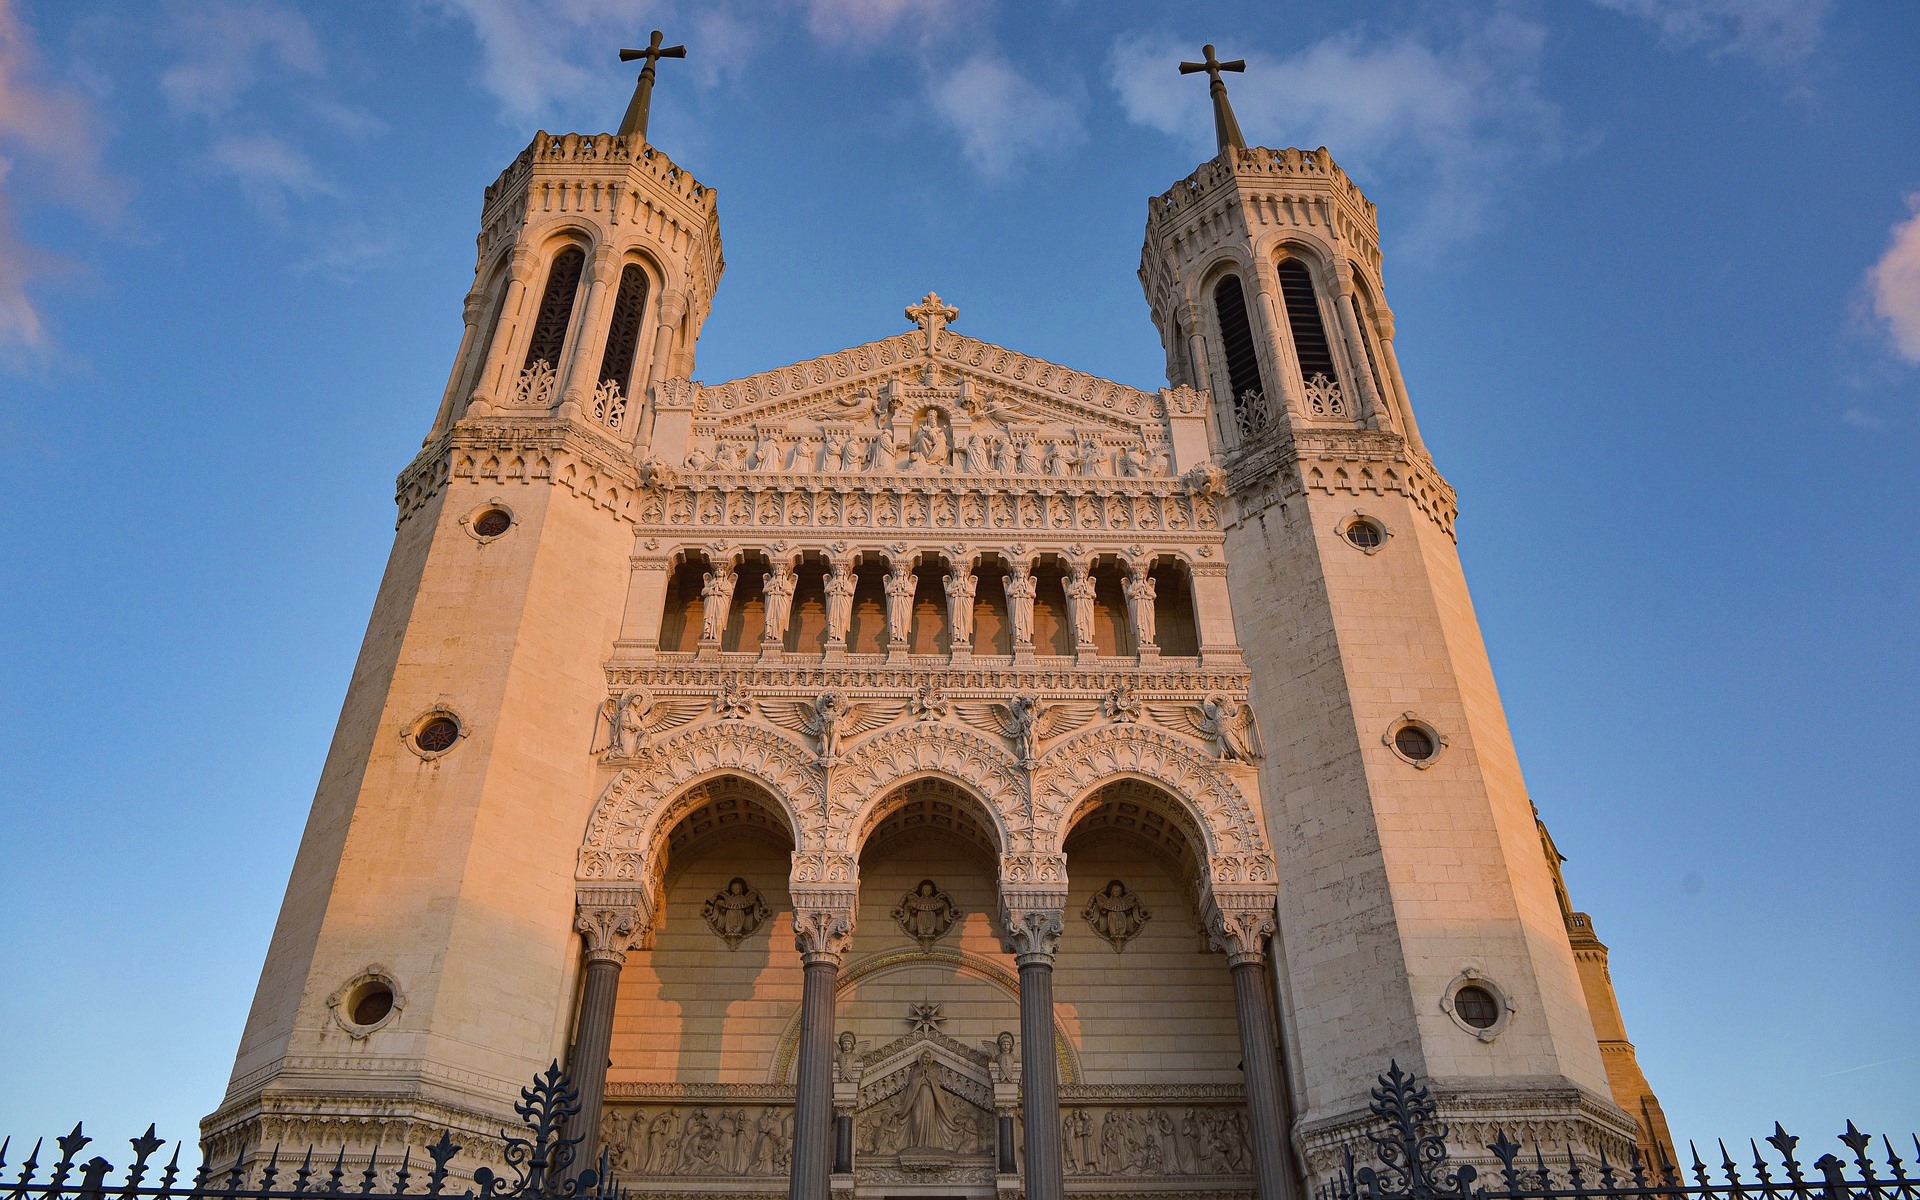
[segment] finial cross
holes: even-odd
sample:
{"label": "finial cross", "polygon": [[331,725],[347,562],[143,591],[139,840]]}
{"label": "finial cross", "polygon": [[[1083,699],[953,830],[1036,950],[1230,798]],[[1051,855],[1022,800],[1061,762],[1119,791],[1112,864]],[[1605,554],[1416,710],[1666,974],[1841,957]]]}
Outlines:
{"label": "finial cross", "polygon": [[945,324],[957,319],[958,309],[946,304],[936,293],[930,291],[919,303],[904,310],[904,315],[925,330],[927,354],[931,356],[936,353],[938,337]]}
{"label": "finial cross", "polygon": [[1213,103],[1218,148],[1223,151],[1230,147],[1244,150],[1245,144],[1229,103],[1225,84],[1221,77],[1222,72],[1244,72],[1246,68],[1245,60],[1239,59],[1222,62],[1217,59],[1215,48],[1211,43],[1203,47],[1204,62],[1181,61],[1179,71],[1182,75],[1205,72],[1210,80],[1209,92]]}
{"label": "finial cross", "polygon": [[663,46],[663,32],[657,29],[652,32],[648,46],[642,50],[624,48],[619,51],[620,61],[625,62],[644,59],[646,63],[639,76],[635,92],[617,133],[623,137],[637,135],[645,141],[650,107],[650,97],[656,74],[656,64],[660,58],[682,59],[686,57],[685,45]]}

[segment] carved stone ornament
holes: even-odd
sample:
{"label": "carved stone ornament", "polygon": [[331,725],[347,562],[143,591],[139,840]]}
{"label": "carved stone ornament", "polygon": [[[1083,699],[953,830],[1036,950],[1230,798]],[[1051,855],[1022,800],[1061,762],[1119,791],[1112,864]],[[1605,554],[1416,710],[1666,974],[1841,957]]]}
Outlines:
{"label": "carved stone ornament", "polygon": [[1017,960],[1034,957],[1051,962],[1057,950],[1059,940],[1064,930],[1064,915],[1058,908],[1020,905],[1009,902],[1005,914],[1004,950],[1016,956]]}
{"label": "carved stone ornament", "polygon": [[732,949],[757,931],[771,914],[760,892],[740,877],[734,877],[723,889],[705,902],[703,916],[710,929]]}
{"label": "carved stone ornament", "polygon": [[1122,881],[1114,878],[1102,890],[1093,895],[1081,915],[1095,932],[1111,944],[1117,954],[1137,936],[1151,918],[1151,912],[1137,894],[1130,891]]}
{"label": "carved stone ornament", "polygon": [[892,916],[906,935],[918,941],[924,949],[928,949],[951,929],[962,914],[949,895],[929,879],[923,879],[916,887],[903,895],[892,911]]}

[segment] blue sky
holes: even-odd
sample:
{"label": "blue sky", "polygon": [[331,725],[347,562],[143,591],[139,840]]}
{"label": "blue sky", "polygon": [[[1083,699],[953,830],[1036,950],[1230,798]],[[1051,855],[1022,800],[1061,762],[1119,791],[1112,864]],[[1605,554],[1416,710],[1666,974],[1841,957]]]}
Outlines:
{"label": "blue sky", "polygon": [[1134,276],[1146,203],[1213,152],[1205,86],[1171,66],[1209,40],[1250,64],[1232,92],[1249,142],[1328,147],[1379,205],[1400,360],[1434,457],[1461,494],[1460,545],[1531,788],[1566,854],[1574,900],[1595,916],[1644,1066],[1680,1136],[1758,1136],[1777,1118],[1824,1147],[1849,1116],[1871,1129],[1911,1130],[1920,1043],[1914,764],[1920,540],[1913,536],[1920,360],[1920,6],[1805,0],[1565,0],[1551,4],[1182,5],[924,0],[733,2],[435,0],[299,5],[264,0],[139,4],[0,1],[0,415],[13,517],[0,526],[0,1131],[55,1134],[83,1115],[99,1137],[186,1133],[218,1100],[392,532],[392,483],[430,423],[458,339],[482,189],[539,129],[599,131],[618,123],[633,77],[613,56],[659,24],[691,57],[661,66],[653,140],[718,192],[729,267],[700,347],[699,376],[713,382],[901,330],[900,309],[932,287],[960,308],[959,330],[1142,387],[1160,383],[1163,360]]}

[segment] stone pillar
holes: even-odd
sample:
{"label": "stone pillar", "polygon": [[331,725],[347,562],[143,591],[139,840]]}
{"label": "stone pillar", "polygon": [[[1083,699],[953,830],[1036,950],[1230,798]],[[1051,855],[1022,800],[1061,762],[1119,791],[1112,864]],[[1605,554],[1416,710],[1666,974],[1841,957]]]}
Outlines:
{"label": "stone pillar", "polygon": [[1025,1200],[1062,1200],[1064,1189],[1052,983],[1053,961],[1064,926],[1064,894],[1003,897],[1006,949],[1017,957],[1020,993],[1021,1097],[1025,1134]]}
{"label": "stone pillar", "polygon": [[589,397],[598,386],[598,366],[605,347],[610,308],[621,265],[619,254],[605,246],[596,251],[590,265],[589,286],[584,309],[573,332],[573,345],[565,361],[563,378],[559,381],[562,397],[562,413],[570,417],[581,416]]}
{"label": "stone pillar", "polygon": [[504,393],[511,389],[512,377],[516,370],[512,360],[513,351],[520,342],[520,328],[517,321],[535,270],[535,257],[531,248],[523,245],[513,251],[507,286],[499,317],[495,324],[495,335],[471,396],[471,403],[482,405],[497,404]]}
{"label": "stone pillar", "polygon": [[662,294],[658,304],[656,336],[647,379],[650,385],[657,385],[669,377],[672,339],[677,327],[687,310],[687,299],[683,292],[669,291]]}
{"label": "stone pillar", "polygon": [[[854,894],[828,899],[802,890],[794,899],[795,941],[804,965],[795,1102],[794,1139],[790,1164],[789,1200],[829,1200],[836,1149],[835,1113],[833,1100],[835,999],[838,968],[850,943],[855,913]],[[805,889],[806,885],[790,883],[790,888]]]}
{"label": "stone pillar", "polygon": [[1385,368],[1390,378],[1389,382],[1398,402],[1397,408],[1402,424],[1403,433],[1409,443],[1417,450],[1425,452],[1424,442],[1419,432],[1402,373],[1394,349],[1395,325],[1391,314],[1383,312],[1379,330],[1379,345]]}
{"label": "stone pillar", "polygon": [[577,902],[576,928],[585,943],[586,968],[578,1021],[568,1067],[569,1078],[579,1094],[580,1109],[568,1128],[568,1136],[580,1138],[572,1170],[583,1170],[598,1160],[599,1136],[619,976],[628,952],[648,941],[649,927],[645,893],[638,891],[580,896]]}
{"label": "stone pillar", "polygon": [[1301,1191],[1293,1162],[1290,1108],[1275,1049],[1276,1027],[1263,973],[1263,941],[1275,928],[1274,897],[1256,893],[1224,898],[1224,905],[1213,903],[1210,923],[1214,945],[1228,954],[1236,1004],[1258,1200],[1301,1200]]}
{"label": "stone pillar", "polygon": [[1277,276],[1269,283],[1274,268],[1267,262],[1257,277],[1256,308],[1261,336],[1272,352],[1270,357],[1275,373],[1266,386],[1267,415],[1274,424],[1279,424],[1283,416],[1303,411],[1300,371],[1292,347],[1290,326],[1284,325],[1284,307],[1276,298]]}
{"label": "stone pillar", "polygon": [[1342,278],[1337,285],[1339,289],[1336,302],[1340,325],[1348,348],[1347,357],[1351,365],[1350,374],[1358,383],[1357,390],[1367,410],[1362,414],[1370,428],[1389,429],[1393,424],[1390,414],[1385,411],[1379,394],[1374,385],[1373,373],[1362,340],[1353,300],[1352,284]]}
{"label": "stone pillar", "polygon": [[477,288],[468,293],[463,309],[463,333],[441,404],[428,434],[423,440],[423,446],[445,431],[453,422],[460,384],[473,365],[469,356],[476,351],[474,345],[476,331],[485,306],[485,294]]}

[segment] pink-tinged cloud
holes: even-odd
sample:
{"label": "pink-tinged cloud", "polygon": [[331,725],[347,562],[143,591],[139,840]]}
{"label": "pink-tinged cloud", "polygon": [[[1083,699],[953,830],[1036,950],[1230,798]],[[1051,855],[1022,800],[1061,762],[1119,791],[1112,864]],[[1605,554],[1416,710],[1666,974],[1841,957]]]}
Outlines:
{"label": "pink-tinged cloud", "polygon": [[1889,247],[1866,276],[1872,315],[1883,327],[1896,354],[1907,362],[1920,364],[1920,191],[1906,195],[1905,200],[1913,215],[1893,226]]}

